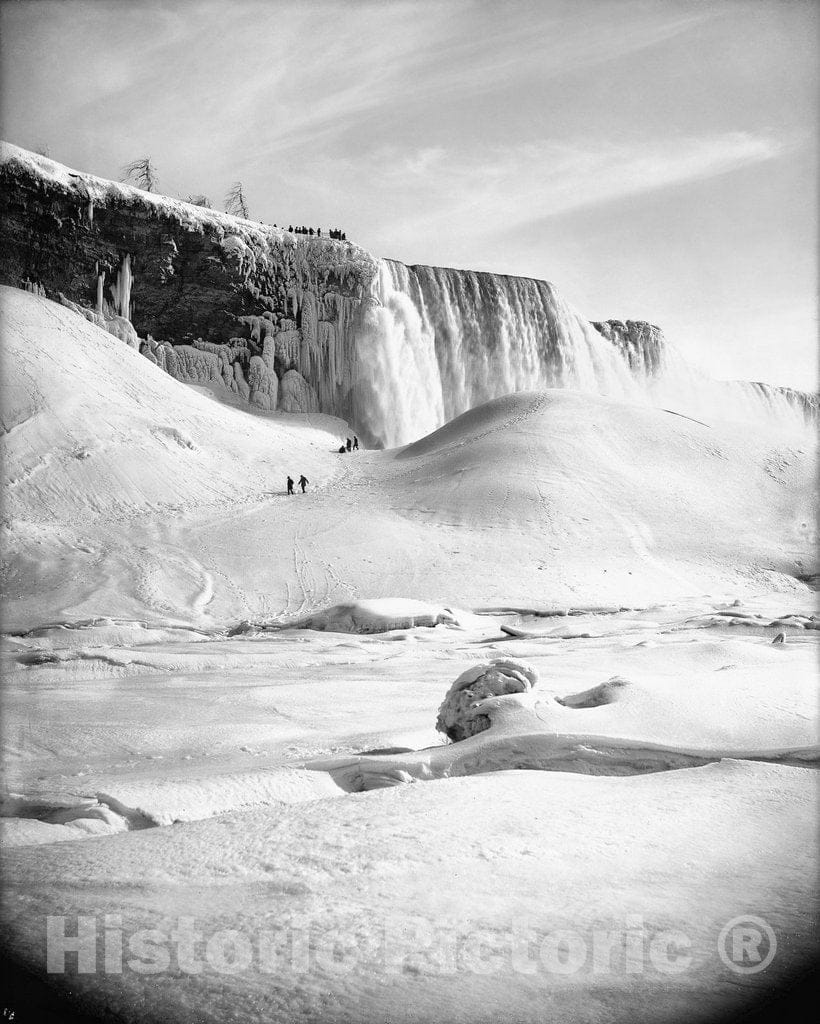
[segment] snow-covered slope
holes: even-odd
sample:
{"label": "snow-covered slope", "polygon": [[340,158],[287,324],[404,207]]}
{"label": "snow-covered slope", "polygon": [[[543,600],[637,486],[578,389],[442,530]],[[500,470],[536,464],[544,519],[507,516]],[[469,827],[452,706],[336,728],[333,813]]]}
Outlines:
{"label": "snow-covered slope", "polygon": [[[9,852],[4,866],[14,879],[6,894],[6,926],[24,963],[42,965],[46,914],[67,913],[66,933],[74,934],[77,913],[94,923],[102,950],[104,920],[112,943],[123,937],[126,967],[116,974],[105,971],[102,951],[93,959],[96,973],[71,974],[50,979],[96,1014],[117,1011],[123,1019],[183,1024],[232,1020],[303,1024],[329,1019],[344,1024],[559,1020],[579,1024],[595,1020],[647,1022],[710,1021],[741,1005],[800,965],[812,943],[812,917],[803,897],[814,867],[813,774],[807,770],[728,762],[699,769],[624,779],[532,772],[508,772],[242,813],[166,829]],[[722,928],[744,910],[763,918],[781,937],[780,955],[762,981],[749,988],[716,955]],[[128,944],[141,929],[147,943],[132,952]],[[179,934],[187,927],[190,945],[180,947]]]}
{"label": "snow-covered slope", "polygon": [[[728,594],[765,586],[798,586],[792,577],[811,573],[815,514],[812,450],[808,434],[730,428],[567,391],[511,395],[473,410],[417,443],[399,451],[336,453],[347,425],[327,417],[252,414],[224,405],[170,378],[122,343],[63,307],[22,291],[3,289],[5,473],[5,539],[9,625],[30,627],[51,620],[113,615],[221,626],[230,621],[300,615],[355,598],[404,597],[467,607],[502,603],[532,607],[589,603],[641,604],[649,600],[704,593]],[[285,496],[285,477],[304,473],[310,482],[306,495]]]}
{"label": "snow-covered slope", "polygon": [[[3,288],[0,307],[4,354],[2,417],[6,432],[4,462],[5,550],[12,563],[7,593],[10,601],[32,596],[38,621],[66,614],[73,603],[87,595],[92,609],[108,612],[149,610],[198,615],[212,594],[212,579],[186,548],[189,519],[241,511],[249,500],[262,501],[266,493],[284,494],[286,476],[304,473],[316,484],[333,476],[339,465],[331,456],[346,425],[328,416],[277,416],[274,426],[265,415],[239,411],[181,384],[107,333],[60,305],[15,289]],[[168,529],[175,537],[166,547],[161,536]]]}

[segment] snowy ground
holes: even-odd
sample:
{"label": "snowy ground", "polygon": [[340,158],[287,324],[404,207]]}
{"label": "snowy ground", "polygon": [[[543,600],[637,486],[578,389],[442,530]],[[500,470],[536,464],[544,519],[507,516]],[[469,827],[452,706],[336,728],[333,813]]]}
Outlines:
{"label": "snowy ground", "polygon": [[[4,481],[3,824],[6,944],[16,959],[91,1010],[131,1021],[521,1021],[704,1020],[777,982],[805,960],[813,940],[812,893],[816,870],[816,610],[813,593],[798,579],[816,572],[811,438],[762,425],[709,423],[566,392],[511,396],[474,411],[402,451],[336,454],[347,425],[332,418],[245,413],[175,381],[121,343],[47,300],[4,289]],[[451,745],[434,727],[449,684],[466,669],[494,658],[523,659],[539,674],[536,688],[482,705],[491,728]],[[45,932],[48,915],[95,930],[90,970],[47,974]],[[775,935],[776,953],[765,970],[740,974],[719,952],[742,952],[742,934],[721,930],[742,915],[762,919]],[[311,482],[306,495],[285,496],[284,477],[304,473]],[[188,951],[170,934],[188,927],[199,936]]]}

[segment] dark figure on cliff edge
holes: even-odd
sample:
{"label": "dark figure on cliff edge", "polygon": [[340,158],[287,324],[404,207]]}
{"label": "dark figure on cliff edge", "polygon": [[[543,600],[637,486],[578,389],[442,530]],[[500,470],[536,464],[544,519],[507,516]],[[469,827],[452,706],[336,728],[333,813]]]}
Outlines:
{"label": "dark figure on cliff edge", "polygon": [[305,492],[306,487],[309,482],[305,476],[301,475],[298,482],[301,489],[302,493],[306,493]]}
{"label": "dark figure on cliff edge", "polygon": [[350,437],[346,438],[346,449],[349,453],[352,449],[352,443]]}
{"label": "dark figure on cliff edge", "polygon": [[289,475],[287,478],[287,494],[290,495],[294,494],[294,481]]}
{"label": "dark figure on cliff edge", "polygon": [[352,446],[353,450],[358,450],[359,446],[358,437],[354,434],[353,440],[353,444]]}

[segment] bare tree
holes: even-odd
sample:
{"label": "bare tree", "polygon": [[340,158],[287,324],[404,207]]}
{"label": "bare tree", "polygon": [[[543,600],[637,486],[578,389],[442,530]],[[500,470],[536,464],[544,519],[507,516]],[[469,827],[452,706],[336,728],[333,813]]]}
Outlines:
{"label": "bare tree", "polygon": [[186,201],[191,204],[212,210],[212,204],[207,196],[199,194],[200,195],[189,195]]}
{"label": "bare tree", "polygon": [[123,168],[123,181],[131,180],[138,187],[149,192],[157,192],[158,184],[158,178],[156,168],[149,157],[143,157],[133,161]]}
{"label": "bare tree", "polygon": [[226,209],[226,213],[241,217],[245,219],[249,219],[249,212],[244,194],[243,187],[241,182],[235,182],[231,187],[225,198]]}

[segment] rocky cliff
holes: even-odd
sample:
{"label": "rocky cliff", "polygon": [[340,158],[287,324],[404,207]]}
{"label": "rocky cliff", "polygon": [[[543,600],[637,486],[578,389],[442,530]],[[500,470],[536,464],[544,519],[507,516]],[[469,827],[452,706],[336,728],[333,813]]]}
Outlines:
{"label": "rocky cliff", "polygon": [[262,408],[309,412],[320,408],[341,415],[350,415],[355,328],[377,267],[373,257],[352,243],[295,234],[73,171],[44,158],[4,144],[0,166],[0,212],[4,242],[0,263],[0,281],[66,302],[126,340],[179,379],[227,387]]}
{"label": "rocky cliff", "polygon": [[624,321],[611,319],[603,322],[593,322],[593,327],[616,347],[633,371],[653,375],[662,372],[666,345],[662,330],[658,327],[643,321],[628,320]]}

